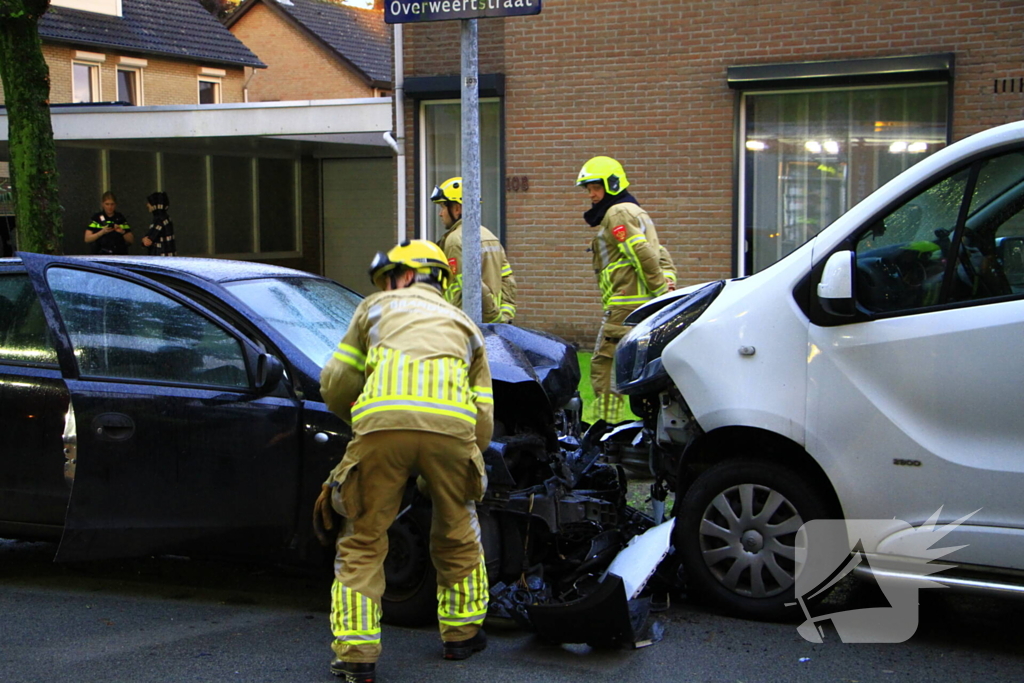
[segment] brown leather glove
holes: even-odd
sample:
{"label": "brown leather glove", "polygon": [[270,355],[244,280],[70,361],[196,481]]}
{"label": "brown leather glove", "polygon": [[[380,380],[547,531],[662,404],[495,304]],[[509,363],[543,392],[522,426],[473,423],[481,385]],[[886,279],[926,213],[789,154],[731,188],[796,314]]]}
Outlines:
{"label": "brown leather glove", "polygon": [[333,530],[335,525],[334,517],[335,513],[331,504],[331,495],[332,487],[327,484],[323,484],[322,489],[314,505],[313,518],[313,525],[314,531],[320,543],[324,546],[329,546],[331,542],[326,532]]}

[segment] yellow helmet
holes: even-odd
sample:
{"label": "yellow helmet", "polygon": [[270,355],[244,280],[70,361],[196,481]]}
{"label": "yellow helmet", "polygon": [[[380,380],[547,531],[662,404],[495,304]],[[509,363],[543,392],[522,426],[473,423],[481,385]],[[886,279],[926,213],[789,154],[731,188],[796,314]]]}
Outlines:
{"label": "yellow helmet", "polygon": [[383,277],[399,268],[405,268],[430,277],[444,290],[452,276],[451,268],[444,253],[437,244],[424,240],[406,241],[386,252],[378,252],[372,261],[369,270],[369,274],[374,285],[383,290]]}
{"label": "yellow helmet", "polygon": [[436,186],[430,196],[431,201],[435,203],[453,202],[462,204],[463,191],[462,186],[462,177],[453,177]]}
{"label": "yellow helmet", "polygon": [[597,156],[586,162],[579,172],[576,183],[579,187],[589,183],[602,182],[606,193],[612,195],[616,195],[625,190],[629,185],[625,172],[621,164],[615,159],[604,156]]}

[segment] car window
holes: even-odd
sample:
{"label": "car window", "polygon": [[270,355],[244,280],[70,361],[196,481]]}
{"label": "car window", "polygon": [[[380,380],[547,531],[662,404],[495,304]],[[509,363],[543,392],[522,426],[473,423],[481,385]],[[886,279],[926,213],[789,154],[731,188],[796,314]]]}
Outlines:
{"label": "car window", "polygon": [[306,356],[320,366],[325,364],[346,332],[352,317],[361,300],[360,296],[331,281],[311,278],[282,278],[249,280],[226,284],[226,288],[256,312],[267,323],[288,339]]}
{"label": "car window", "polygon": [[72,344],[81,374],[85,376],[237,387],[249,387],[242,345],[225,330],[195,311],[160,293],[124,279],[98,273],[62,268],[52,268],[47,271],[47,279]]}
{"label": "car window", "polygon": [[1024,264],[1021,259],[1024,248],[1024,153],[1011,153],[985,161],[980,167],[976,188],[972,196],[969,213],[963,233],[950,299],[954,301],[978,300],[1024,293]]}
{"label": "car window", "polygon": [[[857,301],[861,307],[872,314],[908,311],[948,303],[986,299],[1024,293],[1024,153],[1014,152],[985,160],[944,179],[928,188],[876,222],[856,239]],[[959,218],[969,189],[970,197],[965,225],[957,232]],[[971,170],[977,171],[976,182],[971,182]]]}
{"label": "car window", "polygon": [[45,320],[42,308],[27,276],[23,274],[0,275],[0,360],[36,364],[57,364],[57,356],[50,329]]}

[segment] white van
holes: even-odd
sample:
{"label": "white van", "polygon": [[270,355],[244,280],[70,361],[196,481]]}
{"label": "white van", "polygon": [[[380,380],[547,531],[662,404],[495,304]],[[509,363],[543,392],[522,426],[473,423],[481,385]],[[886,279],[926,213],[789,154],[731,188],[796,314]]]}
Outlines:
{"label": "white van", "polygon": [[[651,469],[661,488],[676,491],[674,544],[681,557],[691,595],[742,616],[777,618],[793,600],[795,531],[805,522],[815,518],[899,519],[919,528],[937,512],[941,524],[975,513],[938,545],[965,546],[943,560],[958,564],[935,578],[964,589],[1024,593],[1024,165],[1024,121],[975,134],[927,158],[883,186],[789,256],[754,276],[692,287],[655,300],[633,314],[634,329],[619,343],[616,359],[617,391],[628,395],[651,445]],[[862,539],[867,558],[922,558],[920,528]]]}

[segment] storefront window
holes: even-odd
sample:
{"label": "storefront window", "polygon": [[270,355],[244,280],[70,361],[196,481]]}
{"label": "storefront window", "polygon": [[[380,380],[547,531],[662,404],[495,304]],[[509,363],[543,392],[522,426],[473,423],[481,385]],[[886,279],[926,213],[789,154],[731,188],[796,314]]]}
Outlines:
{"label": "storefront window", "polygon": [[946,145],[948,132],[948,83],[880,87],[772,92],[744,92],[741,100],[740,199],[739,228],[744,252],[739,260],[739,275],[763,270],[800,246],[885,182]]}
{"label": "storefront window", "polygon": [[[434,187],[450,177],[462,175],[461,136],[461,106],[459,100],[432,100],[422,102],[421,111],[423,149],[421,157],[423,164],[420,213],[422,234],[434,241],[444,234],[444,227],[440,220],[436,206],[429,201],[429,195]],[[501,112],[499,99],[480,99],[481,223],[501,238],[503,207],[503,184],[501,178]]]}

